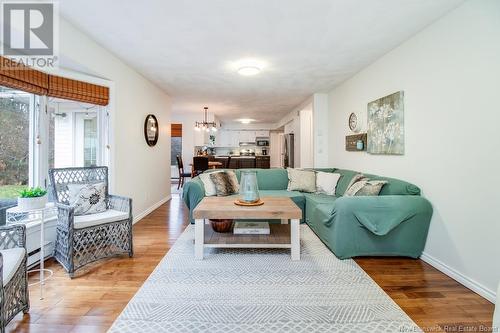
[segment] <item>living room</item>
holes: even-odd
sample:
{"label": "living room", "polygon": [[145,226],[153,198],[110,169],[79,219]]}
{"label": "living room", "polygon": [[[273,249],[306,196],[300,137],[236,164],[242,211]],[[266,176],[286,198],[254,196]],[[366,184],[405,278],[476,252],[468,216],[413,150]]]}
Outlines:
{"label": "living room", "polygon": [[[495,131],[500,115],[496,101],[500,76],[500,2],[494,0],[336,1],[153,1],[145,3],[89,0],[37,3],[2,2],[3,25],[0,80],[0,220],[3,285],[0,295],[1,329],[10,332],[165,332],[274,331],[305,332],[499,331],[499,313],[494,317],[500,279],[497,215],[493,208],[498,201],[500,155],[495,152]],[[37,11],[51,26],[51,35],[36,29],[41,21],[32,21],[30,42],[13,44],[25,22],[19,12]],[[48,35],[52,36],[51,53],[39,52]]]}

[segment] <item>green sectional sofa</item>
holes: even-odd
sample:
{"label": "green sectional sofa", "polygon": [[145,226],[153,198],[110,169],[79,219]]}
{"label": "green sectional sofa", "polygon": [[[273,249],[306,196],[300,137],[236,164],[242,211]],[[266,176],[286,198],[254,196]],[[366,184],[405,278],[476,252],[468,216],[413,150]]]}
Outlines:
{"label": "green sectional sofa", "polygon": [[[342,259],[360,256],[403,256],[418,258],[421,254],[424,248],[433,211],[430,203],[424,198],[420,196],[420,190],[417,186],[401,180],[373,175],[364,174],[372,179],[381,179],[389,181],[383,187],[379,196],[364,196],[346,197],[342,196],[351,180],[358,172],[350,170],[333,169],[315,169],[319,171],[341,173],[336,189],[336,196],[322,194],[306,193],[295,191],[287,191],[288,179],[287,171],[283,169],[254,169],[257,173],[257,178],[261,197],[272,196],[289,196],[301,209],[303,213],[302,222],[306,223],[331,250],[338,257]],[[195,177],[184,185],[183,192],[183,199],[190,211],[190,219],[193,224],[192,212],[205,195],[203,184],[199,178]],[[239,180],[241,170],[234,170]]]}

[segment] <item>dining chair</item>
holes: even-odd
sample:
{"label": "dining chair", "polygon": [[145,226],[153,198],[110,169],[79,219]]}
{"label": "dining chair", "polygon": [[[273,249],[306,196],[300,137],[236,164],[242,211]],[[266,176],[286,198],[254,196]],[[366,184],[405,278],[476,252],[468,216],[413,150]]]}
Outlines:
{"label": "dining chair", "polygon": [[185,180],[183,179],[191,177],[191,173],[185,172],[184,169],[182,157],[180,155],[176,155],[177,164],[178,168],[179,177],[179,181],[177,189],[183,187]]}
{"label": "dining chair", "polygon": [[209,158],[205,156],[197,156],[193,157],[193,175],[196,176],[200,174],[209,169]]}

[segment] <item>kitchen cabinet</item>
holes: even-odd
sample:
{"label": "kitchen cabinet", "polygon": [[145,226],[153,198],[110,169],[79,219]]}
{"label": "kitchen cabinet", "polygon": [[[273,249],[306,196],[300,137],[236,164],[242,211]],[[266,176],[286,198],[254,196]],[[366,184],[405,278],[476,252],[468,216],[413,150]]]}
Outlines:
{"label": "kitchen cabinet", "polygon": [[258,130],[260,131],[256,131],[255,135],[257,136],[255,137],[263,137],[268,138],[270,136],[270,132],[267,130]]}
{"label": "kitchen cabinet", "polygon": [[[257,137],[269,137],[269,131],[263,130],[257,130],[259,131],[251,130],[224,130],[222,129],[215,133],[216,139],[216,146],[221,147],[239,147],[240,142],[255,142]],[[207,138],[201,138],[200,141],[208,141],[208,135]],[[203,136],[204,132],[198,132]]]}
{"label": "kitchen cabinet", "polygon": [[255,158],[239,158],[237,159],[239,163],[239,168],[243,169],[246,168],[255,168]]}
{"label": "kitchen cabinet", "polygon": [[220,130],[215,134],[216,136],[216,144],[214,144],[218,147],[238,147],[239,145],[239,138],[238,133],[237,131],[227,130]]}
{"label": "kitchen cabinet", "polygon": [[201,146],[205,145],[208,140],[208,136],[207,136],[205,131],[196,131],[195,129],[194,134],[194,145],[197,146]]}
{"label": "kitchen cabinet", "polygon": [[255,161],[255,167],[258,168],[269,169],[270,167],[270,156],[256,156]]}
{"label": "kitchen cabinet", "polygon": [[254,157],[232,157],[230,161],[229,169],[253,168],[255,168],[256,162],[256,158]]}
{"label": "kitchen cabinet", "polygon": [[230,131],[230,136],[229,134],[230,139],[230,143],[229,147],[239,147],[240,138],[239,137],[239,132],[237,131]]}
{"label": "kitchen cabinet", "polygon": [[216,136],[216,144],[214,145],[221,147],[229,147],[230,145],[230,140],[229,136],[230,134],[228,131],[224,130],[220,130],[215,134]]}
{"label": "kitchen cabinet", "polygon": [[222,168],[226,168],[228,167],[227,165],[228,157],[215,157],[215,161],[218,162],[222,163]]}

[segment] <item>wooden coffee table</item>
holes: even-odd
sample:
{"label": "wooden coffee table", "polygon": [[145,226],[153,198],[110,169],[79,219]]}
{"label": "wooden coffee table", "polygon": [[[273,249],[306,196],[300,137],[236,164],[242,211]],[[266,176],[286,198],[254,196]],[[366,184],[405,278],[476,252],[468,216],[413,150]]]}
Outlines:
{"label": "wooden coffee table", "polygon": [[[234,204],[235,197],[205,197],[194,210],[193,215],[195,222],[195,259],[203,259],[204,247],[219,248],[291,248],[291,260],[300,260],[300,219],[302,216],[302,210],[288,197],[263,197],[264,204],[260,206],[246,207],[239,206]],[[235,235],[231,233],[215,233],[210,226],[205,226],[209,219],[240,219],[244,220],[263,219],[279,219],[283,222],[280,224],[270,224],[270,235]]]}

